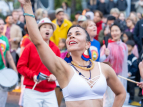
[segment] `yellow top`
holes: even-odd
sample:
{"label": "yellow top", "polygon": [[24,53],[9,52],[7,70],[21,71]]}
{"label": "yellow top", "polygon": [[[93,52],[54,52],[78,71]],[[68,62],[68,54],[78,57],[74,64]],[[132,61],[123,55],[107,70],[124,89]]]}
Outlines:
{"label": "yellow top", "polygon": [[65,19],[64,20],[60,28],[58,24],[57,25],[57,20],[56,19],[52,21],[55,25],[56,23],[56,27],[57,27],[53,34],[53,36],[49,39],[52,41],[58,46],[60,39],[64,39],[62,38],[67,39],[67,33],[68,29],[72,26],[72,23],[69,21]]}

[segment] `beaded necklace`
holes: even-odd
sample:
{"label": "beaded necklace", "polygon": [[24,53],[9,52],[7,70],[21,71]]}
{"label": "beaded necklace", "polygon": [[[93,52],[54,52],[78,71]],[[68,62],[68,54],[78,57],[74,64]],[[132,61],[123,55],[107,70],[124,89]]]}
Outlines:
{"label": "beaded necklace", "polygon": [[[93,60],[90,59],[90,64],[87,66],[82,66],[77,64],[72,61],[71,64],[83,70],[89,71],[93,69],[94,68],[94,64]],[[89,67],[89,65],[90,65],[90,66]]]}
{"label": "beaded necklace", "polygon": [[84,66],[78,65],[79,66],[75,65],[77,66],[75,67],[72,61],[71,63],[74,68],[79,74],[80,75],[84,77],[84,78],[88,80],[91,79],[91,71],[92,70],[89,70],[90,76],[89,78],[86,77],[80,72],[76,69],[76,67],[80,68],[82,67],[83,68],[84,67],[83,71],[85,68],[86,67],[88,69],[90,68],[91,69],[92,66],[94,67],[93,63],[94,64],[95,63],[91,61],[93,60],[90,60],[90,64],[88,66]]}

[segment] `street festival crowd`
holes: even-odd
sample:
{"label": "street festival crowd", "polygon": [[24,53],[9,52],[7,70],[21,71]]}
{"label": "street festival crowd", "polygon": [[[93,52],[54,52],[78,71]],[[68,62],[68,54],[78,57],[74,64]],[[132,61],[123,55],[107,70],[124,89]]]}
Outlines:
{"label": "street festival crowd", "polygon": [[[3,70],[5,67],[10,68],[17,72],[19,78],[19,82],[16,88],[21,88],[21,93],[19,101],[19,107],[59,107],[64,97],[64,99],[67,107],[121,107],[126,102],[130,105],[135,99],[135,87],[140,87],[138,96],[142,96],[143,83],[141,81],[143,78],[143,25],[143,0],[139,0],[135,5],[135,10],[131,12],[129,16],[126,16],[126,10],[128,6],[126,0],[117,0],[117,2],[109,0],[106,4],[104,0],[95,1],[97,0],[89,0],[88,4],[88,8],[82,11],[75,11],[75,20],[71,22],[71,11],[66,2],[63,2],[61,7],[55,10],[55,19],[49,17],[47,11],[40,8],[33,12],[30,0],[19,0],[22,6],[23,10],[14,10],[11,14],[6,16],[5,20],[0,18],[0,70]],[[8,92],[0,88],[0,107],[5,107]],[[47,79],[41,80],[37,79],[42,75]]]}

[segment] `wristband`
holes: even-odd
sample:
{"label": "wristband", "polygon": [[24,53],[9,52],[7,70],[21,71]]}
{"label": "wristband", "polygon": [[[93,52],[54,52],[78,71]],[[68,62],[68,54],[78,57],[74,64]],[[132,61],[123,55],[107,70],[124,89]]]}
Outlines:
{"label": "wristband", "polygon": [[35,18],[35,16],[31,14],[25,13],[24,12],[24,16],[29,16]]}

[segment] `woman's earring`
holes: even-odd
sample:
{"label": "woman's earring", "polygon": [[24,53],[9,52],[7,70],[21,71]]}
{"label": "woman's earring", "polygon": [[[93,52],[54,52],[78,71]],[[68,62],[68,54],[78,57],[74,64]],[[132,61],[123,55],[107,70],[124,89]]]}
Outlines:
{"label": "woman's earring", "polygon": [[84,50],[86,51],[82,54],[81,58],[86,61],[89,61],[90,60],[90,56],[88,50]]}

